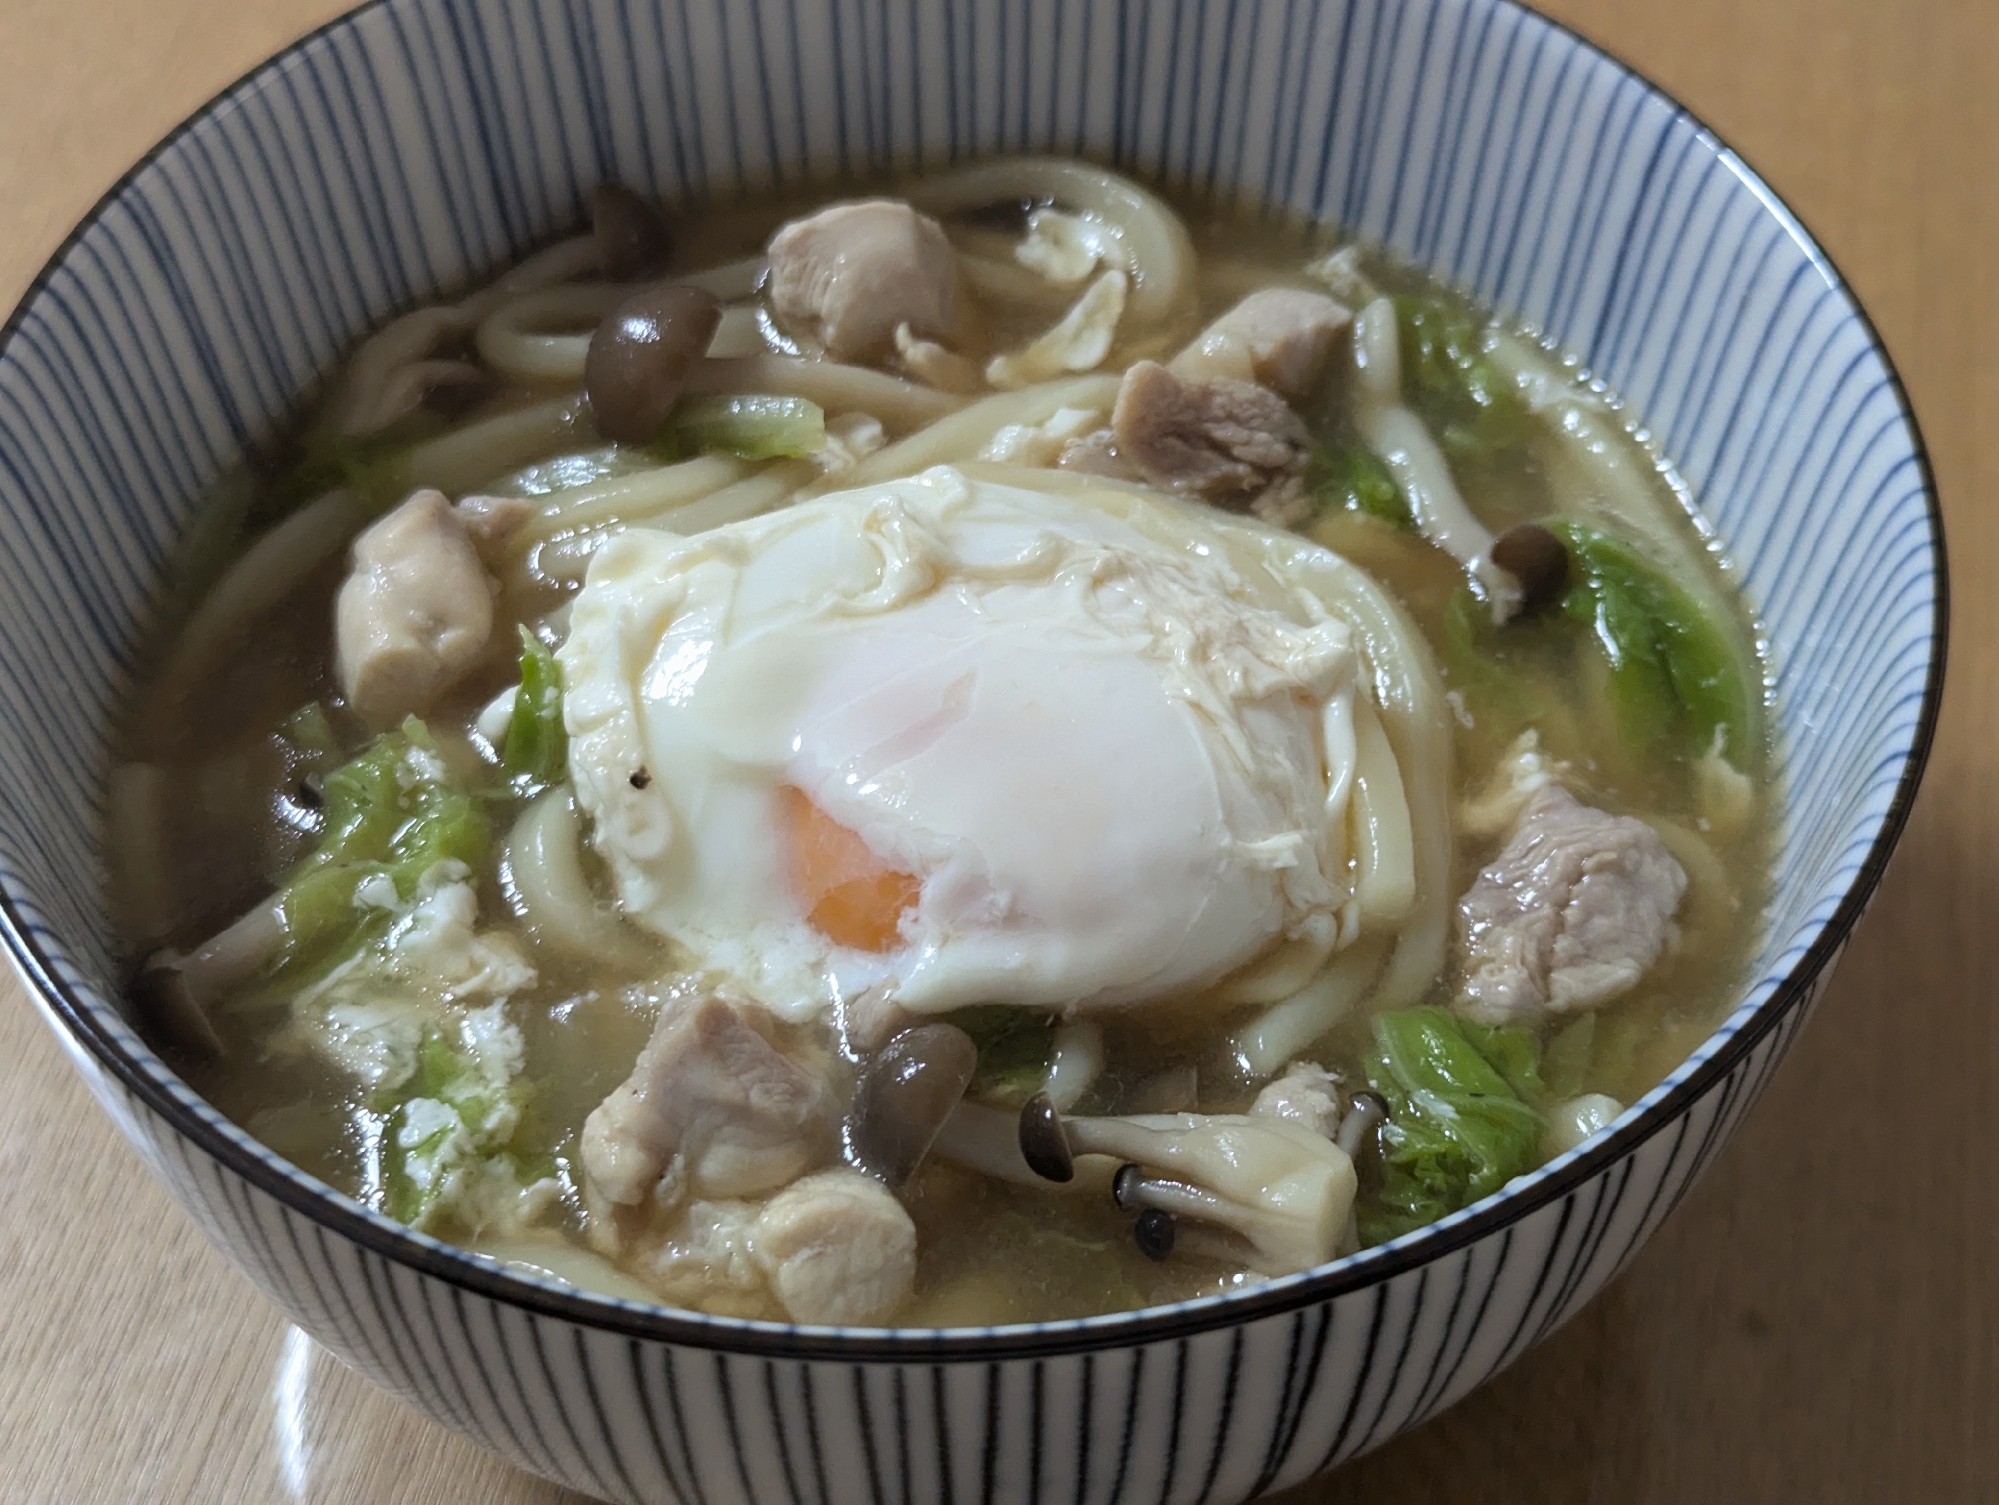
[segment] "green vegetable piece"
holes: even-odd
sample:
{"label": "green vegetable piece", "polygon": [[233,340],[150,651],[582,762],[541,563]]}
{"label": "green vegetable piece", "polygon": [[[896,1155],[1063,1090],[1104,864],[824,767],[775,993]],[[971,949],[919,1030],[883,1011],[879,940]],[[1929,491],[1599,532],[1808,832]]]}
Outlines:
{"label": "green vegetable piece", "polygon": [[764,395],[716,395],[686,400],[676,407],[667,425],[666,442],[682,454],[721,452],[749,461],[806,457],[824,448],[826,442],[823,410],[815,403],[800,397]]}
{"label": "green vegetable piece", "polygon": [[375,1146],[377,1183],[384,1212],[415,1227],[433,1227],[448,1221],[473,1230],[502,1216],[533,1176],[514,1146],[531,1091],[503,1062],[481,1056],[468,1021],[456,1041],[440,1029],[427,1030],[419,1054],[417,1075],[382,1107],[387,1119]]}
{"label": "green vegetable piece", "polygon": [[286,936],[277,958],[242,1003],[258,1003],[319,975],[383,933],[389,921],[382,879],[399,903],[413,900],[423,874],[440,861],[456,861],[476,871],[485,860],[491,828],[479,800],[452,783],[422,722],[410,717],[399,730],[380,735],[358,755],[327,775],[324,782],[324,825],[318,846],[280,883],[276,901]]}
{"label": "green vegetable piece", "polygon": [[1521,1095],[1521,1085],[1539,1093],[1538,1053],[1533,1036],[1519,1029],[1489,1030],[1467,1024],[1443,1008],[1429,1006],[1379,1015],[1373,1022],[1375,1047],[1365,1062],[1370,1085],[1388,1102],[1390,1117],[1380,1130],[1382,1181],[1359,1210],[1363,1242],[1378,1243],[1434,1221],[1495,1192],[1538,1162],[1542,1119]]}
{"label": "green vegetable piece", "polygon": [[1700,756],[1714,747],[1719,733],[1721,752],[1738,768],[1746,765],[1753,727],[1752,691],[1726,625],[1713,619],[1688,592],[1614,536],[1567,518],[1550,525],[1570,550],[1572,582],[1561,603],[1565,614],[1587,625],[1609,668],[1611,692],[1621,735],[1633,748],[1672,742],[1689,756]]}
{"label": "green vegetable piece", "polygon": [[1542,1050],[1538,1036],[1523,1026],[1489,1026],[1466,1020],[1457,1020],[1459,1028],[1479,1053],[1504,1079],[1522,1101],[1537,1107],[1546,1102],[1547,1094],[1541,1070]]}
{"label": "green vegetable piece", "polygon": [[278,734],[289,750],[302,757],[322,757],[338,753],[338,742],[322,704],[316,701],[307,704],[296,711],[281,724]]}
{"label": "green vegetable piece", "polygon": [[270,484],[251,511],[254,522],[272,522],[335,489],[346,489],[356,495],[371,512],[384,511],[407,493],[400,460],[413,443],[437,425],[431,423],[396,426],[370,436],[319,435],[308,439],[297,461]]}
{"label": "green vegetable piece", "polygon": [[502,768],[520,793],[533,793],[561,782],[566,775],[567,735],[563,717],[561,667],[551,651],[522,626],[521,636],[520,681],[502,747]]}
{"label": "green vegetable piece", "polygon": [[1415,520],[1407,502],[1385,464],[1366,447],[1346,440],[1314,445],[1305,474],[1305,487],[1323,509],[1361,512],[1405,531],[1415,531]]}
{"label": "green vegetable piece", "polygon": [[1531,435],[1531,416],[1515,388],[1482,348],[1483,325],[1462,309],[1439,297],[1400,295],[1395,298],[1405,401],[1426,421],[1453,463],[1477,465],[1524,443]]}
{"label": "green vegetable piece", "polygon": [[[1458,586],[1447,603],[1444,614],[1444,668],[1451,688],[1459,692],[1472,719],[1495,741],[1507,741],[1527,727],[1540,723],[1548,713],[1545,698],[1530,679],[1510,667],[1496,652],[1497,640],[1489,606],[1466,586]],[[1529,629],[1522,623],[1504,629],[1516,635]]]}
{"label": "green vegetable piece", "polygon": [[1054,1018],[1015,1007],[1000,1005],[979,1005],[952,1011],[943,1020],[964,1030],[978,1048],[977,1066],[966,1094],[977,1100],[1018,1107],[1043,1086],[1053,1056]]}

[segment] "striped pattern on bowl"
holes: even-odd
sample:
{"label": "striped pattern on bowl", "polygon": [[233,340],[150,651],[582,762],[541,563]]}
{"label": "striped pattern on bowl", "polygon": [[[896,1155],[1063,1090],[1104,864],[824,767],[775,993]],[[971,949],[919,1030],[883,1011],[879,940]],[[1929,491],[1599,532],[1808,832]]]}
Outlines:
{"label": "striped pattern on bowl", "polygon": [[[1900,828],[1929,739],[1941,675],[1944,583],[1940,529],[1918,434],[1871,327],[1810,237],[1744,165],[1673,102],[1584,42],[1505,0],[752,0],[378,0],[303,42],[217,99],[130,173],[59,252],[7,327],[0,357],[0,879],[7,939],[39,1002],[99,1099],[201,1228],[304,1327],[393,1390],[532,1470],[614,1500],[1238,1500],[1348,1458],[1466,1393],[1587,1301],[1667,1214],[1754,1099],[1802,1023]],[[1690,483],[1768,625],[1775,670],[1786,824],[1766,943],[1740,1009],[1679,1071],[1605,1135],[1502,1196],[1382,1249],[1236,1296],[1117,1318],[982,1331],[866,1333],[779,1328],[634,1307],[507,1275],[379,1219],[288,1168],[194,1099],[130,1028],[117,1000],[101,910],[98,842],[107,724],[123,700],[165,564],[202,486],[373,322],[572,223],[591,184],[609,177],[684,199],[1001,152],[1081,152],[1148,177],[1349,225],[1542,328],[1636,406]]]}

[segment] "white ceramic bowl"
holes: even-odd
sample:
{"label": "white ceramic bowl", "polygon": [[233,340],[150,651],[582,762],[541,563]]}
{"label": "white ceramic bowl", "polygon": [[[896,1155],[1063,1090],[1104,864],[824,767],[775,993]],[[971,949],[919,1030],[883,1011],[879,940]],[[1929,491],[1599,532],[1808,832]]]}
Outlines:
{"label": "white ceramic bowl", "polygon": [[[1805,1019],[1900,830],[1930,737],[1943,660],[1944,574],[1938,515],[1914,421],[1871,327],[1809,235],[1743,164],[1675,103],[1579,39],[1505,0],[954,0],[491,0],[377,0],[300,43],[210,104],[131,171],[56,254],[6,328],[0,354],[0,889],[6,938],[45,1014],[108,1112],[203,1231],[305,1329],[386,1386],[525,1467],[610,1499],[700,1502],[1238,1500],[1349,1458],[1465,1394],[1586,1302],[1667,1215],[1755,1097]],[[1710,1040],[1614,1128],[1510,1191],[1386,1247],[1233,1297],[1095,1320],[984,1330],[858,1332],[744,1323],[622,1304],[502,1272],[377,1217],[279,1161],[194,1097],[130,1027],[108,961],[96,852],[106,735],[167,557],[199,488],[373,321],[572,222],[590,185],[610,177],[676,197],[1001,151],[1081,151],[1133,171],[1346,223],[1547,330],[1649,418],[1727,544],[1770,631],[1786,814],[1767,937],[1740,1005]]]}

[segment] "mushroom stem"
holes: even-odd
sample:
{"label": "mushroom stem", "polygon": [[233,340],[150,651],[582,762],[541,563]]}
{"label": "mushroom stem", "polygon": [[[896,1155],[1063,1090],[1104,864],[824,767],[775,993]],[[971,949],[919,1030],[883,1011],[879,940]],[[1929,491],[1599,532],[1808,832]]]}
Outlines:
{"label": "mushroom stem", "polygon": [[901,1031],[864,1066],[857,1089],[851,1145],[862,1164],[893,1190],[903,1186],[935,1143],[945,1123],[959,1106],[976,1067],[977,1051],[969,1036],[953,1025],[933,1022]]}
{"label": "mushroom stem", "polygon": [[1291,1273],[1332,1258],[1357,1185],[1351,1160],[1336,1144],[1304,1125],[1266,1118],[1200,1114],[1062,1119],[1044,1098],[1022,1114],[1021,1127],[1023,1158],[1033,1163],[1045,1148],[1050,1167],[1057,1166],[1059,1153],[1108,1155],[1127,1162],[1114,1183],[1113,1195],[1126,1210],[1150,1208],[1238,1235],[1246,1244],[1231,1259],[1267,1274]]}
{"label": "mushroom stem", "polygon": [[945,1121],[932,1144],[932,1152],[993,1178],[1027,1186],[1046,1186],[1046,1181],[1029,1166],[1020,1151],[1017,1116],[1012,1111],[962,1100]]}
{"label": "mushroom stem", "polygon": [[223,1045],[211,1019],[211,1010],[254,978],[282,947],[285,937],[284,923],[276,902],[265,902],[250,910],[194,950],[184,954],[171,950],[156,951],[145,963],[135,989],[159,1019],[185,1041],[219,1055]]}
{"label": "mushroom stem", "polygon": [[1363,1149],[1375,1141],[1376,1131],[1389,1115],[1387,1103],[1378,1093],[1364,1090],[1353,1094],[1351,1106],[1335,1137],[1336,1144],[1350,1158],[1358,1160]]}
{"label": "mushroom stem", "polygon": [[1064,1022],[1054,1032],[1052,1057],[1044,1082],[1044,1092],[1058,1109],[1065,1112],[1073,1109],[1101,1073],[1104,1065],[1104,1045],[1101,1027],[1093,1020],[1083,1019]]}

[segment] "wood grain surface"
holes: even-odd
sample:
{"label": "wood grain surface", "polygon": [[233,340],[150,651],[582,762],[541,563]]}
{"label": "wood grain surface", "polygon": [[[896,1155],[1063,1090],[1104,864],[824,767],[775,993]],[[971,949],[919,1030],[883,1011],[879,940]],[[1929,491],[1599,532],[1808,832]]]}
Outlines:
{"label": "wood grain surface", "polygon": [[[1956,590],[1950,693],[1926,789],[1892,869],[1809,1033],[1710,1175],[1610,1291],[1553,1339],[1466,1403],[1289,1502],[1809,1502],[1998,1500],[1999,1112],[1992,1012],[1999,959],[1999,791],[1991,775],[1999,701],[1999,509],[1999,271],[1999,4],[1980,0],[1558,0],[1546,7],[1662,83],[1736,145],[1815,229],[1875,317],[1912,391],[1942,486]],[[5,1502],[543,1502],[576,1498],[502,1465],[375,1391],[287,1327],[169,1204],[85,1093],[12,976],[0,980],[0,1494]],[[0,304],[11,304],[65,232],[125,167],[222,84],[340,8],[319,0],[3,0],[0,30]]]}

